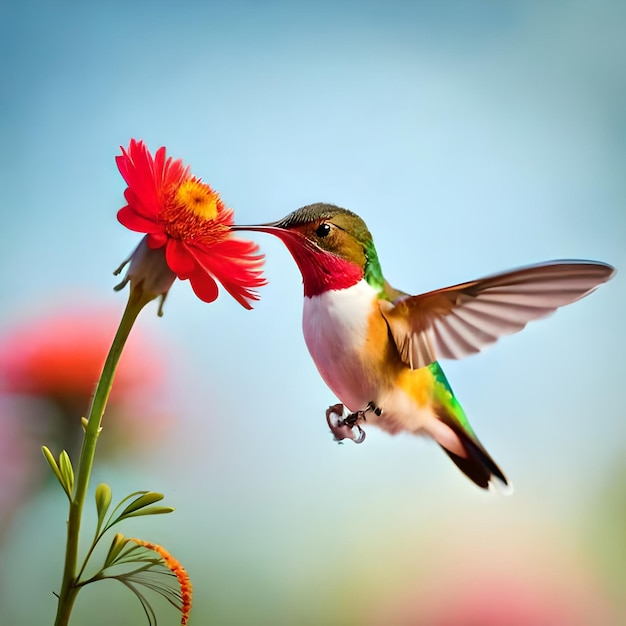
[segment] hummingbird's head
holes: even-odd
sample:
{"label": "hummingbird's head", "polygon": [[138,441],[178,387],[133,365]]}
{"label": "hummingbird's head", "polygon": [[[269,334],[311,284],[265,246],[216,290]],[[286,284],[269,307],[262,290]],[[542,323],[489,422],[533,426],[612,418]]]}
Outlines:
{"label": "hummingbird's head", "polygon": [[363,220],[353,212],[331,204],[317,203],[297,209],[279,221],[265,224],[245,226],[232,226],[232,230],[244,230],[265,232],[276,236],[282,240],[294,258],[303,276],[305,296],[313,296],[328,290],[346,288],[355,284],[364,278],[376,285],[382,285],[382,276],[372,237]]}

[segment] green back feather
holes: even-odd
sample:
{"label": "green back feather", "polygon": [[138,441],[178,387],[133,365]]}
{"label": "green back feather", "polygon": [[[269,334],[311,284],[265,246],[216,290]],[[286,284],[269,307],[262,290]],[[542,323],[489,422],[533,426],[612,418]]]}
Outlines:
{"label": "green back feather", "polygon": [[444,373],[438,362],[436,361],[427,366],[435,379],[435,387],[434,391],[436,400],[443,405],[449,415],[453,417],[463,428],[467,433],[476,439],[476,436],[470,424],[462,407],[456,398]]}
{"label": "green back feather", "polygon": [[376,250],[371,236],[364,244],[365,254],[366,260],[364,268],[364,277],[367,283],[375,289],[379,294],[383,294],[385,282]]}

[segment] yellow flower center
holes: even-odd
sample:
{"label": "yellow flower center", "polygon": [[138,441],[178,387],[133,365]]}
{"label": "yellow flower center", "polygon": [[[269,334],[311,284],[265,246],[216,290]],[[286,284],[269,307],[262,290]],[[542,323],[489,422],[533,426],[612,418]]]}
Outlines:
{"label": "yellow flower center", "polygon": [[183,182],[176,191],[175,196],[175,200],[177,204],[199,217],[205,220],[213,220],[217,215],[217,207],[218,195],[207,185],[197,180],[190,179]]}
{"label": "yellow flower center", "polygon": [[160,219],[166,233],[173,238],[204,245],[209,245],[224,239],[228,232],[228,227],[223,221],[225,207],[218,194],[208,185],[195,178],[189,178],[178,184],[165,189],[161,199]]}

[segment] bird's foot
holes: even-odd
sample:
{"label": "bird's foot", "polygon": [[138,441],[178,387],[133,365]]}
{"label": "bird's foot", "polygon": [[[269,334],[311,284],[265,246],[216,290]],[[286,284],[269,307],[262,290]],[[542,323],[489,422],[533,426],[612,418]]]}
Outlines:
{"label": "bird's foot", "polygon": [[[362,412],[363,414],[369,411],[373,412],[377,417],[381,416],[383,411],[380,407],[376,406],[373,401],[370,401]],[[365,419],[365,417],[362,418]]]}
{"label": "bird's foot", "polygon": [[335,440],[340,442],[344,439],[350,439],[359,444],[365,440],[366,434],[358,423],[366,421],[366,412],[372,411],[379,415],[383,412],[370,401],[364,410],[351,413],[346,410],[343,404],[337,404],[328,408],[326,412],[326,419]]}

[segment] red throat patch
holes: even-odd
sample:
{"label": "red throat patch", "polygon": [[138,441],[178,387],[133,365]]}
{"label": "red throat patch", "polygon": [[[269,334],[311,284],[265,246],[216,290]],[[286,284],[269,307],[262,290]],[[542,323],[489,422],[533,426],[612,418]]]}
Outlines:
{"label": "red throat patch", "polygon": [[273,230],[272,234],[278,236],[285,244],[292,255],[302,274],[304,287],[304,295],[308,297],[318,295],[326,291],[344,289],[354,285],[364,278],[363,269],[359,265],[316,247],[299,234],[288,230],[278,231]]}

